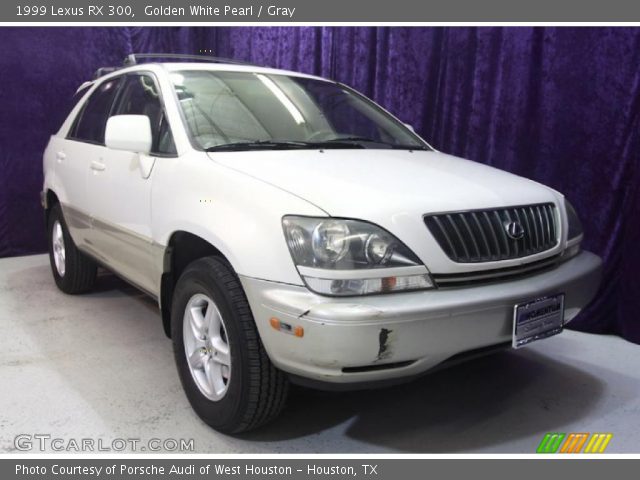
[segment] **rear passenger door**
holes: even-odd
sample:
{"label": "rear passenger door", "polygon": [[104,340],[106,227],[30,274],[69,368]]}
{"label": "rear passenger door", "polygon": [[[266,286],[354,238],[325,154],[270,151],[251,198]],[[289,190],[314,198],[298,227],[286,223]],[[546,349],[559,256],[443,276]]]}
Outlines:
{"label": "rear passenger door", "polygon": [[88,177],[87,187],[91,197],[90,204],[95,243],[101,256],[110,267],[141,288],[154,295],[158,293],[162,264],[163,249],[152,241],[151,218],[151,190],[155,163],[159,161],[169,161],[176,153],[173,137],[167,121],[159,88],[154,76],[148,72],[125,75],[110,115],[146,115],[150,120],[153,137],[151,153],[146,155],[130,151],[115,150],[104,147],[104,154],[99,158],[101,170]]}

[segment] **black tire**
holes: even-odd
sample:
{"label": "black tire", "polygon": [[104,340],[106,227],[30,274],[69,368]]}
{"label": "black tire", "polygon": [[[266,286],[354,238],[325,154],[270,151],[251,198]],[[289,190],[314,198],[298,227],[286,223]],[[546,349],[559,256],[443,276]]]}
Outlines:
{"label": "black tire", "polygon": [[[97,264],[78,250],[70,235],[59,204],[55,204],[51,209],[48,216],[47,235],[48,233],[48,248],[51,268],[55,282],[59,289],[68,294],[76,294],[89,291],[95,283],[97,275]],[[61,275],[56,266],[56,262],[54,256],[54,250],[53,231],[57,222],[61,226],[64,243],[65,256],[64,261],[64,274]]]}
{"label": "black tire", "polygon": [[[270,361],[259,336],[250,307],[238,278],[229,264],[224,260],[217,257],[207,257],[195,261],[187,267],[179,279],[174,292],[171,315],[172,338],[176,363],[181,382],[191,405],[200,418],[211,427],[223,433],[236,434],[254,429],[272,420],[280,414],[288,395],[289,385],[285,374],[275,368]],[[200,293],[213,300],[222,318],[231,359],[231,372],[224,396],[215,402],[204,395],[194,380],[185,351],[183,324],[185,320],[185,310],[191,299]]]}

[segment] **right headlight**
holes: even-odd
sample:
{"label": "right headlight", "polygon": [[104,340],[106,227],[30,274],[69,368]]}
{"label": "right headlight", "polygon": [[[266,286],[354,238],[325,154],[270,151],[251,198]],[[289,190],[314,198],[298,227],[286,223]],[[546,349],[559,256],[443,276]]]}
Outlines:
{"label": "right headlight", "polygon": [[583,230],[581,222],[574,208],[569,201],[565,199],[565,207],[567,216],[568,228],[568,232],[567,239],[571,240],[582,235],[583,234]]}
{"label": "right headlight", "polygon": [[569,201],[565,199],[565,207],[566,211],[568,228],[567,239],[567,247],[562,255],[566,259],[570,258],[578,254],[581,249],[581,242],[583,231],[581,222],[574,208]]}
{"label": "right headlight", "polygon": [[377,226],[363,221],[344,219],[285,216],[282,221],[286,240],[294,262],[307,286],[319,294],[340,296],[373,294],[432,288],[433,284],[426,268],[411,250],[391,234]]}

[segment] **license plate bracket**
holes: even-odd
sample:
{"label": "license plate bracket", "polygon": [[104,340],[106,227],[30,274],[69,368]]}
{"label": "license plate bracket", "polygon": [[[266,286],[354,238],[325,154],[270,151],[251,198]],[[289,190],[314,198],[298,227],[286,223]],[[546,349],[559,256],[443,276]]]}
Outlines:
{"label": "license plate bracket", "polygon": [[513,333],[513,339],[512,344],[514,348],[520,348],[533,342],[539,340],[561,333],[564,325],[564,305],[565,293],[546,296],[534,300],[514,305]]}

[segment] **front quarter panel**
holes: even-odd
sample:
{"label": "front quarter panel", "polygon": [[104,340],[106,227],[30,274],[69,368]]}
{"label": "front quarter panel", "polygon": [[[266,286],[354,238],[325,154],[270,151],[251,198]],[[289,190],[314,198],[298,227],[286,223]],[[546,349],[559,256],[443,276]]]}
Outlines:
{"label": "front quarter panel", "polygon": [[202,238],[221,251],[239,275],[297,285],[302,285],[300,277],[292,261],[281,226],[281,220],[284,214],[294,214],[314,216],[327,216],[324,212],[306,201],[261,181],[216,164],[204,153],[192,151],[178,158],[158,158],[154,170],[154,183],[152,189],[152,221],[154,241],[164,246],[168,245],[171,235],[178,231],[186,231]]}

